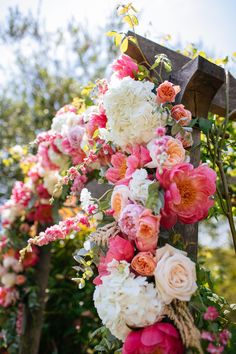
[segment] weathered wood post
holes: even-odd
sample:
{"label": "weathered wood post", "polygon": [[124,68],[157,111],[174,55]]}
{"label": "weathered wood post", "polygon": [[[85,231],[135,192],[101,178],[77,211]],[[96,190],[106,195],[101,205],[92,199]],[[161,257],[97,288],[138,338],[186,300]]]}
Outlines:
{"label": "weathered wood post", "polygon": [[48,281],[50,268],[51,249],[50,245],[44,246],[40,249],[40,259],[36,267],[35,272],[35,284],[37,287],[37,308],[30,309],[27,303],[23,310],[23,331],[22,335],[20,339],[20,347],[19,354],[38,354],[40,343],[42,329],[43,323],[45,306],[46,294],[46,289],[48,285]]}
{"label": "weathered wood post", "polygon": [[[181,91],[177,96],[176,102],[184,104],[186,108],[192,112],[193,117],[198,118],[207,118],[209,111],[221,115],[225,114],[225,73],[224,69],[210,62],[204,58],[199,56],[192,60],[185,56],[151,41],[141,36],[137,35],[138,42],[146,58],[151,65],[154,63],[155,55],[165,53],[171,61],[173,69],[170,75],[165,73],[163,74],[163,78],[181,86]],[[176,230],[183,236],[187,251],[192,258],[196,259],[197,255],[198,241],[198,224],[186,225],[180,223],[176,226]],[[192,151],[190,154],[191,162],[195,167],[199,165],[200,161],[200,131],[196,126],[193,131],[193,137],[194,143]],[[236,80],[231,74],[230,79],[230,90],[229,105],[230,111],[234,111],[236,107]],[[126,54],[127,54],[139,63],[143,62],[143,57],[139,50],[134,43],[130,41]],[[129,35],[135,35],[130,31]]]}

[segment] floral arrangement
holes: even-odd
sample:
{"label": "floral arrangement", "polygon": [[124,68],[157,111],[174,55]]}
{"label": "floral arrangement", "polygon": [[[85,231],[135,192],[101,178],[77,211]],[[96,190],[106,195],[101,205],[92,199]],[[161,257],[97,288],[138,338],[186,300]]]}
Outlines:
{"label": "floral arrangement", "polygon": [[[198,352],[221,353],[229,345],[230,333],[227,329],[227,320],[222,321],[219,311],[223,311],[228,304],[218,301],[217,305],[212,307],[212,292],[207,293],[206,289],[199,281],[199,275],[204,271],[189,256],[185,250],[185,245],[176,236],[175,223],[191,224],[204,219],[213,205],[216,186],[216,173],[204,163],[194,168],[190,161],[189,150],[193,144],[191,124],[192,120],[191,113],[181,104],[174,105],[176,96],[181,88],[167,81],[157,84],[142,76],[140,68],[133,59],[124,54],[112,65],[113,73],[109,81],[99,80],[90,92],[93,104],[82,110],[76,103],[65,107],[59,111],[53,120],[51,130],[43,136],[43,142],[48,148],[41,154],[59,161],[53,155],[63,153],[63,162],[69,163],[68,172],[58,179],[54,191],[56,196],[65,191],[79,198],[84,214],[78,214],[48,228],[37,236],[30,239],[27,250],[31,250],[32,246],[42,246],[58,239],[65,239],[72,231],[80,229],[84,225],[95,225],[95,230],[74,257],[81,264],[76,270],[83,271],[82,277],[74,279],[82,289],[87,279],[97,273],[93,281],[95,285],[94,304],[104,325],[114,337],[123,342],[122,353],[183,353],[187,350]],[[85,185],[95,178],[101,186],[106,186],[106,192],[99,199],[93,198]],[[66,154],[70,156],[70,161],[65,159]],[[44,156],[43,161],[49,161]]]}
{"label": "floral arrangement", "polygon": [[[4,227],[9,228],[23,214],[27,221],[50,224],[28,240],[28,245],[21,253],[22,261],[39,246],[58,240],[62,240],[86,227],[94,228],[82,248],[73,255],[79,266],[74,267],[80,275],[73,279],[81,289],[92,276],[95,287],[93,299],[99,316],[109,336],[102,340],[97,350],[110,352],[120,348],[123,354],[185,353],[223,353],[230,347],[230,322],[225,314],[229,307],[225,300],[212,293],[209,275],[186,251],[186,246],[175,228],[177,223],[192,224],[205,219],[214,203],[214,194],[216,190],[216,173],[204,163],[195,168],[190,162],[189,152],[193,145],[192,130],[193,122],[191,112],[181,104],[175,104],[176,97],[182,88],[162,78],[160,73],[154,79],[146,67],[139,65],[130,57],[124,54],[111,65],[113,72],[109,81],[102,79],[86,88],[89,100],[76,100],[60,109],[53,119],[50,131],[39,134],[36,140],[38,147],[33,166],[28,171],[28,181],[16,183],[11,199],[2,207]],[[73,196],[80,205],[83,211],[54,224],[53,209],[58,210],[68,196]],[[171,70],[171,62],[163,55],[159,55],[150,70],[164,67],[167,71]],[[95,179],[97,193],[102,188],[105,193],[94,198],[89,190]],[[123,51],[127,38],[122,39]],[[130,21],[136,18],[128,16]]]}

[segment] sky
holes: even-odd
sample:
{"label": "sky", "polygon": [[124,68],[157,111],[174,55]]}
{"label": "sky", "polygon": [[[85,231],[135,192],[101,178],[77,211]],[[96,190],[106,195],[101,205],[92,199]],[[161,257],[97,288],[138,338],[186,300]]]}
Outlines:
{"label": "sky", "polygon": [[[210,54],[214,53],[216,57],[223,57],[236,51],[236,23],[235,19],[236,9],[236,0],[170,0],[166,1],[160,0],[133,0],[133,4],[140,12],[140,25],[138,29],[139,34],[148,33],[148,38],[156,40],[162,34],[170,34],[173,38],[172,42],[184,45],[188,43],[203,43],[203,48],[208,50]],[[0,0],[0,21],[6,16],[8,7],[17,5],[22,10],[26,12],[30,9],[33,13],[37,13],[40,4],[40,17],[45,18],[48,29],[51,30],[64,25],[63,24],[74,15],[79,21],[86,22],[89,28],[93,29],[102,24],[115,8],[118,3],[127,3],[127,1],[105,0]]]}

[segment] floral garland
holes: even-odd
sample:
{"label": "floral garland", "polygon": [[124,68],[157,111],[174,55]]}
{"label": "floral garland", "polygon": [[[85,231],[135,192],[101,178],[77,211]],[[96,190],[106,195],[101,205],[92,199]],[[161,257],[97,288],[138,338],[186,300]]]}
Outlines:
{"label": "floral garland", "polygon": [[[85,215],[77,215],[47,229],[29,241],[28,251],[34,245],[41,246],[58,239],[64,239],[70,232],[90,223],[96,224],[96,229],[74,257],[80,264],[79,269],[84,269],[82,277],[74,279],[81,289],[94,272],[93,263],[97,266],[98,274],[95,278],[94,304],[103,323],[115,337],[123,342],[122,354],[143,353],[182,353],[189,349],[203,354],[203,349],[210,353],[222,353],[229,343],[230,333],[226,328],[227,320],[222,321],[218,311],[212,306],[211,293],[205,295],[205,304],[195,304],[208,290],[199,283],[199,275],[202,270],[189,258],[182,243],[175,247],[177,243],[169,237],[167,244],[166,230],[173,230],[176,223],[191,224],[206,218],[209,210],[214,204],[213,196],[216,188],[216,173],[205,164],[195,167],[189,162],[189,150],[193,143],[191,132],[191,113],[181,104],[173,105],[180,88],[167,81],[155,85],[141,76],[140,68],[135,61],[123,54],[112,66],[114,72],[109,82],[100,79],[93,88],[91,95],[93,105],[81,110],[81,104],[75,101],[70,105],[61,109],[53,119],[51,130],[43,135],[42,141],[47,146],[46,150],[39,149],[45,160],[54,158],[58,152],[70,156],[69,168],[66,175],[57,181],[55,193],[71,193],[79,198]],[[95,178],[101,184],[112,186],[100,199],[92,198],[90,191],[83,186]],[[219,300],[217,306],[222,312],[225,304]]]}

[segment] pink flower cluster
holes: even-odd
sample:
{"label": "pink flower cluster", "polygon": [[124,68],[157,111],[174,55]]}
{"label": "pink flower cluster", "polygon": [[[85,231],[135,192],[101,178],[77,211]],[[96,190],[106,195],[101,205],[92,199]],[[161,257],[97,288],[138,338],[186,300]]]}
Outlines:
{"label": "pink flower cluster", "polygon": [[80,225],[81,224],[87,226],[89,226],[89,222],[87,217],[81,214],[78,214],[77,216],[69,218],[59,222],[59,224],[48,227],[44,232],[40,232],[39,236],[36,237],[29,240],[30,245],[34,245],[41,246],[46,245],[54,241],[61,239],[65,239],[68,234],[72,231],[77,231],[77,232],[81,230]]}

